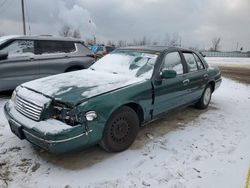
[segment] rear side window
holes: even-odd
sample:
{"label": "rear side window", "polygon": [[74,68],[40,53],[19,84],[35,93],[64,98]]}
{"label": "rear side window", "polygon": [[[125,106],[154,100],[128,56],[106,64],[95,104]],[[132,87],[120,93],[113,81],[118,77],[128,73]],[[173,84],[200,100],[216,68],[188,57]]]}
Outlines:
{"label": "rear side window", "polygon": [[43,40],[45,41],[37,41],[36,48],[36,54],[51,54],[64,53],[68,53],[76,51],[75,45],[74,42],[62,41],[47,41]]}
{"label": "rear side window", "polygon": [[194,72],[198,70],[196,61],[194,55],[191,53],[183,53],[184,56],[187,63],[188,68],[188,72]]}
{"label": "rear side window", "polygon": [[183,74],[183,66],[181,60],[181,58],[178,52],[170,52],[172,53],[168,53],[165,57],[165,58],[162,70],[172,70],[176,71],[178,75]]}
{"label": "rear side window", "polygon": [[29,55],[33,55],[34,53],[34,41],[28,40],[17,40],[15,41],[14,41],[8,45],[8,46],[3,49],[4,51],[8,52],[8,53],[10,57],[13,56]]}
{"label": "rear side window", "polygon": [[200,70],[205,69],[205,68],[199,57],[195,54],[193,54],[195,58],[197,65],[198,69]]}

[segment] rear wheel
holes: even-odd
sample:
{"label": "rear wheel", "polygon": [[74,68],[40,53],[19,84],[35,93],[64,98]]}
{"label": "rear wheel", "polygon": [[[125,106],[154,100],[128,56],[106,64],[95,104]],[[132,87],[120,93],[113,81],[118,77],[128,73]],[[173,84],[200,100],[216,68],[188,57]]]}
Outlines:
{"label": "rear wheel", "polygon": [[106,125],[103,133],[103,137],[100,143],[101,147],[107,151],[110,152],[119,152],[127,149],[134,141],[136,137],[139,130],[139,119],[135,111],[128,107],[125,106],[120,108],[112,114],[108,121]]}
{"label": "rear wheel", "polygon": [[209,84],[205,89],[203,93],[201,98],[200,99],[196,104],[196,108],[201,109],[206,109],[208,106],[211,100],[212,92],[212,86]]}

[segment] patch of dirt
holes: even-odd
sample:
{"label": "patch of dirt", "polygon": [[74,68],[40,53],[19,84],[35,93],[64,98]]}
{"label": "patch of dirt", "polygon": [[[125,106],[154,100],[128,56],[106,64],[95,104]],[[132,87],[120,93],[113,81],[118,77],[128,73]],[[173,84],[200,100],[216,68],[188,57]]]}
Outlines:
{"label": "patch of dirt", "polygon": [[9,148],[9,150],[7,151],[13,152],[17,152],[21,150],[21,147],[14,146],[16,147]]}
{"label": "patch of dirt", "polygon": [[30,159],[22,159],[20,163],[16,164],[16,167],[21,171],[25,173],[27,173],[29,170],[32,164],[32,160]]}
{"label": "patch of dirt", "polygon": [[[188,107],[188,108],[181,109],[173,111],[169,113],[164,114],[157,120],[153,122],[146,125],[146,126],[142,127],[138,135],[136,140],[132,146],[131,149],[139,149],[152,140],[152,138],[156,138],[165,135],[170,132],[177,129],[181,129],[189,122],[193,120],[206,111],[207,110],[198,110],[192,107]],[[213,107],[208,107],[211,108]]]}
{"label": "patch of dirt", "polygon": [[250,84],[250,66],[243,66],[239,67],[235,66],[219,65],[220,71],[221,69],[222,76],[224,76],[241,82],[244,83]]}
{"label": "patch of dirt", "polygon": [[38,164],[37,161],[31,168],[32,173],[33,172],[36,172],[40,167],[41,166],[39,162]]}
{"label": "patch of dirt", "polygon": [[1,161],[0,168],[0,187],[3,186],[3,188],[8,187],[10,181],[12,181],[12,177],[11,179],[10,174],[11,173],[9,167],[9,163],[7,161],[3,161],[2,163]]}

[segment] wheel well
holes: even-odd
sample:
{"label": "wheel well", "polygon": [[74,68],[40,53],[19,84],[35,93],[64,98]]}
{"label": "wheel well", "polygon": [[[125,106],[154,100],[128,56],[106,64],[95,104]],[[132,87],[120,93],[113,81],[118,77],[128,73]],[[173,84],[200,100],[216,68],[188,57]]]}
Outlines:
{"label": "wheel well", "polygon": [[212,93],[214,91],[215,87],[215,82],[214,81],[210,81],[208,84],[212,86]]}
{"label": "wheel well", "polygon": [[79,70],[84,69],[84,67],[77,65],[73,65],[75,66],[71,66],[66,69],[65,72],[68,72],[72,70]]}
{"label": "wheel well", "polygon": [[142,108],[139,104],[133,103],[129,103],[124,105],[125,106],[127,106],[134,110],[137,114],[139,118],[141,124],[144,120],[144,113]]}

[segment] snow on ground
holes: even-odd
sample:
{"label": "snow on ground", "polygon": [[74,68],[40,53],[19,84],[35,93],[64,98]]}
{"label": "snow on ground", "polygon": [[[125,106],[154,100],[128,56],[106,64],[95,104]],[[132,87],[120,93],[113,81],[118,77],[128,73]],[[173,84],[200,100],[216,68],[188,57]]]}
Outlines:
{"label": "snow on ground", "polygon": [[[171,187],[182,188],[186,187],[191,188],[223,188],[233,188],[244,187],[250,160],[250,152],[249,148],[250,138],[250,86],[246,85],[224,78],[222,85],[213,95],[212,102],[208,110],[203,111],[200,115],[187,123],[180,123],[164,135],[156,138],[151,131],[150,141],[140,148],[133,148],[121,153],[115,154],[107,154],[96,147],[80,155],[74,154],[67,156],[55,156],[51,154],[44,153],[33,147],[27,141],[21,141],[12,134],[3,115],[2,109],[6,99],[0,98],[0,187],[20,187],[56,187],[105,187],[109,188],[116,187]],[[167,126],[169,123],[162,119],[159,123]],[[183,113],[181,118],[187,119]],[[91,159],[91,163],[83,164]],[[154,126],[154,122],[152,124],[148,126]]]}
{"label": "snow on ground", "polygon": [[205,59],[208,63],[213,64],[223,65],[238,66],[250,66],[250,58],[239,58],[223,57],[205,57]]}

